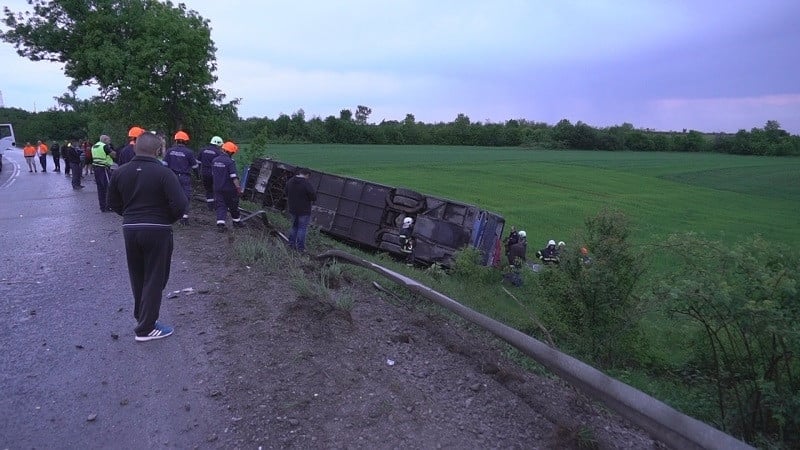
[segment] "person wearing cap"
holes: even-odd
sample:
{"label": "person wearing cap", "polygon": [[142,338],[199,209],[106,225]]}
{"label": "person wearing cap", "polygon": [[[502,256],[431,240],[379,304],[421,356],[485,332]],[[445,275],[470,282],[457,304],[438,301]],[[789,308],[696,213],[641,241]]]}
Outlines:
{"label": "person wearing cap", "polygon": [[560,260],[558,255],[558,251],[556,241],[551,239],[547,243],[546,247],[536,252],[536,256],[545,264],[559,264]]}
{"label": "person wearing cap", "polygon": [[198,158],[200,166],[201,177],[205,191],[205,196],[207,208],[212,211],[215,209],[214,184],[213,179],[212,168],[214,159],[224,154],[220,147],[224,144],[222,138],[218,136],[213,136],[209,145],[201,149]]}
{"label": "person wearing cap", "polygon": [[135,147],[136,155],[132,160],[113,172],[108,190],[108,207],[122,217],[122,227],[129,278],[134,299],[133,315],[137,323],[134,329],[135,342],[143,342],[164,338],[173,334],[173,328],[158,321],[160,313],[163,291],[169,279],[172,255],[174,246],[172,224],[181,218],[189,202],[175,174],[163,165],[155,156],[162,144],[160,138],[154,134],[144,133],[137,140]]}
{"label": "person wearing cap", "polygon": [[101,135],[98,142],[91,147],[91,163],[97,187],[99,205],[101,212],[108,212],[107,203],[107,194],[108,186],[111,174],[111,165],[114,163],[113,158],[116,154],[111,146],[111,138],[107,135]]}
{"label": "person wearing cap", "polygon": [[216,221],[218,232],[227,232],[226,221],[228,211],[232,219],[232,225],[237,228],[243,227],[239,209],[239,197],[242,191],[235,163],[231,156],[238,151],[238,146],[234,143],[229,141],[222,144],[221,149],[223,153],[212,160],[212,170],[214,201],[216,213]]}
{"label": "person wearing cap", "polygon": [[[174,136],[175,145],[167,150],[164,156],[163,163],[173,171],[177,176],[189,201],[191,201],[192,193],[191,173],[198,168],[198,164],[194,152],[186,146],[190,139],[188,134],[183,131],[177,131]],[[188,225],[188,207],[180,221],[182,225]]]}
{"label": "person wearing cap", "polygon": [[117,158],[117,162],[119,166],[121,166],[128,162],[132,160],[135,155],[135,143],[138,137],[146,131],[139,126],[134,126],[129,129],[128,134],[128,143],[120,150]]}
{"label": "person wearing cap", "polygon": [[42,168],[42,173],[46,173],[47,161],[47,156],[49,149],[46,143],[45,143],[40,140],[37,143],[37,153],[39,157],[39,161]]}
{"label": "person wearing cap", "polygon": [[300,168],[295,175],[286,182],[285,188],[285,192],[287,199],[287,209],[292,218],[292,224],[289,239],[289,247],[300,252],[305,252],[305,242],[307,231],[310,221],[312,204],[316,199],[316,192],[308,179],[310,175],[310,171],[305,168]]}

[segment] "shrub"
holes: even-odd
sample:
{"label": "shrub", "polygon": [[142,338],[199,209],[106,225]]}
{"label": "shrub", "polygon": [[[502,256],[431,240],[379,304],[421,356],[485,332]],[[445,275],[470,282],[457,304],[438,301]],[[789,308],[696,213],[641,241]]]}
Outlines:
{"label": "shrub", "polygon": [[669,237],[666,247],[678,256],[683,263],[653,289],[654,296],[663,302],[670,315],[686,317],[698,325],[697,336],[692,336],[697,343],[693,349],[693,364],[714,385],[719,418],[722,427],[751,442],[763,442],[775,439],[792,448],[800,446],[800,300],[798,296],[800,273],[800,258],[786,249],[758,238],[730,247],[691,234]]}
{"label": "shrub", "polygon": [[558,266],[545,267],[535,279],[540,291],[540,301],[548,302],[549,309],[553,311],[560,324],[548,324],[552,329],[571,334],[567,338],[578,354],[605,367],[623,364],[631,361],[644,345],[638,329],[638,322],[641,315],[643,302],[636,293],[637,286],[644,272],[643,257],[634,253],[627,239],[630,231],[627,218],[620,211],[604,210],[585,220],[585,231],[574,237],[574,242],[587,246],[592,251],[592,261],[588,265],[581,257],[578,245],[566,248],[560,256],[562,262]]}

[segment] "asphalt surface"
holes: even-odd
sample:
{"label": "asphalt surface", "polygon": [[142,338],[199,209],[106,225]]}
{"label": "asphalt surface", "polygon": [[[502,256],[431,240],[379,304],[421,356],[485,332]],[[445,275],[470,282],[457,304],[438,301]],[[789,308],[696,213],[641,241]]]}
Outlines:
{"label": "asphalt surface", "polygon": [[[20,150],[4,152],[4,166],[0,176],[0,393],[0,448],[191,448],[223,445],[217,437],[225,432],[219,404],[215,404],[209,382],[213,374],[203,343],[214,342],[214,329],[204,330],[201,322],[182,327],[187,320],[166,304],[162,306],[161,321],[176,328],[174,337],[143,343],[134,342],[133,301],[127,276],[120,216],[100,212],[94,181],[84,180],[85,190],[72,191],[69,178],[62,173],[29,173]],[[196,286],[203,275],[192,269],[177,246],[167,292]],[[52,159],[48,157],[48,169],[52,169]]]}

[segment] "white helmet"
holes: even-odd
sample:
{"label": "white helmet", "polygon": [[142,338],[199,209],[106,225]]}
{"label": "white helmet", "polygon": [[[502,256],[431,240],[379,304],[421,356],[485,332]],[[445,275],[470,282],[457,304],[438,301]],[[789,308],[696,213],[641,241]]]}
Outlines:
{"label": "white helmet", "polygon": [[526,238],[526,232],[523,230],[522,230],[518,232],[518,236],[521,238]]}
{"label": "white helmet", "polygon": [[405,217],[403,220],[403,226],[406,227],[410,226],[413,222],[413,219],[410,217]]}
{"label": "white helmet", "polygon": [[558,246],[564,246],[566,245],[564,241],[559,241],[558,244]]}
{"label": "white helmet", "polygon": [[554,246],[556,245],[556,241],[552,240],[549,240],[547,245],[550,246]]}
{"label": "white helmet", "polygon": [[220,146],[223,144],[223,141],[221,137],[217,136],[213,136],[210,142],[210,144]]}

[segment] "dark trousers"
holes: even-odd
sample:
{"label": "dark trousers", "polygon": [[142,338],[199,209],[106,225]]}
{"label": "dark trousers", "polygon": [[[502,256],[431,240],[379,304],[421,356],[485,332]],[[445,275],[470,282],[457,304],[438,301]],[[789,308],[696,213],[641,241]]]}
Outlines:
{"label": "dark trousers", "polygon": [[238,191],[234,190],[224,190],[222,191],[214,191],[215,201],[216,217],[217,223],[224,223],[226,219],[226,213],[229,212],[234,222],[240,222],[239,201]]}
{"label": "dark trousers", "polygon": [[205,197],[207,206],[209,210],[214,210],[215,197],[213,187],[213,178],[212,174],[202,174],[202,180],[205,192]]}
{"label": "dark trousers", "polygon": [[72,166],[70,162],[65,159],[64,161],[65,165],[65,169],[64,171],[65,175],[70,175]]}
{"label": "dark trousers", "polygon": [[107,195],[108,186],[110,179],[110,168],[107,166],[101,166],[95,165],[93,167],[95,179],[97,185],[97,189],[99,205],[101,211],[105,212],[107,209],[106,199]]}
{"label": "dark trousers", "polygon": [[39,156],[39,161],[43,172],[46,172],[47,163],[47,159],[46,154]]}
{"label": "dark trousers", "polygon": [[305,251],[305,242],[307,231],[310,221],[311,215],[292,215],[292,225],[289,237],[289,246],[294,249],[300,251]]}
{"label": "dark trousers", "polygon": [[53,161],[54,169],[54,171],[60,172],[60,160],[61,160],[60,156],[60,152],[51,152]]}
{"label": "dark trousers", "polygon": [[70,170],[65,170],[68,174],[71,170],[71,177],[73,189],[78,187],[81,186],[81,165],[79,162],[77,163],[70,162],[66,167]]}
{"label": "dark trousers", "polygon": [[138,322],[134,332],[138,335],[145,335],[154,329],[155,323],[159,317],[163,292],[169,279],[171,260],[173,249],[173,234],[171,226],[165,225],[161,226],[123,227],[123,231],[129,276],[134,300],[134,317]]}
{"label": "dark trousers", "polygon": [[189,207],[191,203],[192,197],[192,189],[191,176],[188,174],[177,174],[177,176],[189,203],[184,214],[184,217],[188,217],[188,213]]}

